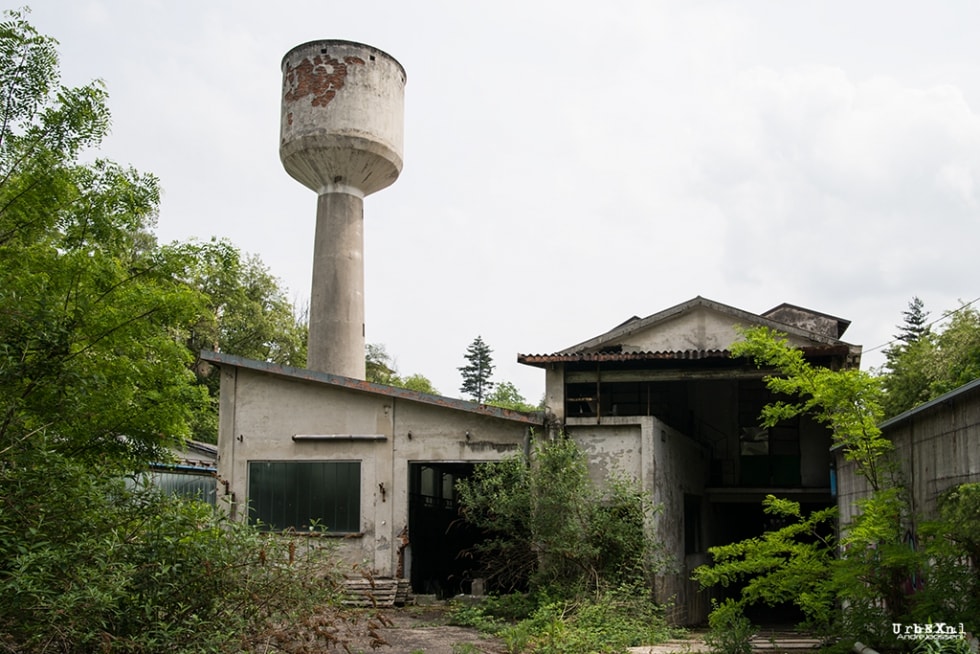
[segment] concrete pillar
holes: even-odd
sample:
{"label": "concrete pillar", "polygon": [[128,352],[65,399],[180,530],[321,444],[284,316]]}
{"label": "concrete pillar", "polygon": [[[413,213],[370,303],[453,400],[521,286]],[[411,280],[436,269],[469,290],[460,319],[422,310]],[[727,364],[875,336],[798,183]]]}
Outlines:
{"label": "concrete pillar", "polygon": [[318,196],[310,309],[307,368],[313,370],[360,379],[366,377],[365,358],[364,312],[363,215],[363,196],[352,188],[349,192],[325,192]]}

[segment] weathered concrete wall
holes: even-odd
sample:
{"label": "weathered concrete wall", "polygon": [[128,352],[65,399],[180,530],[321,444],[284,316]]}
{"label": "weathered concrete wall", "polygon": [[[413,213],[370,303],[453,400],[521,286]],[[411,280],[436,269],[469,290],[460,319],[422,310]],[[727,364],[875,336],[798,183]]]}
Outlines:
{"label": "weathered concrete wall", "polygon": [[[339,540],[340,555],[351,563],[370,562],[378,576],[394,575],[398,556],[396,538],[408,524],[408,463],[418,461],[482,462],[497,460],[528,447],[529,424],[401,398],[227,366],[222,369],[218,475],[226,481],[239,518],[244,518],[242,506],[248,495],[248,461],[299,461],[356,460],[361,462],[360,534]],[[293,439],[297,435],[318,435],[318,439]],[[332,434],[339,438],[321,438]]]}
{"label": "weathered concrete wall", "polygon": [[[685,494],[703,497],[709,470],[709,452],[692,439],[652,417],[607,417],[599,424],[593,419],[567,419],[566,426],[567,432],[589,457],[590,476],[599,483],[613,474],[627,475],[637,480],[660,509],[653,519],[652,527],[669,562],[669,570],[658,578],[654,589],[658,600],[671,605],[670,619],[681,624],[698,622],[707,616],[707,600],[690,580],[690,570],[705,561],[703,554],[685,555]],[[703,501],[699,518],[703,534],[707,515],[707,501]]]}
{"label": "weathered concrete wall", "polygon": [[[634,351],[638,352],[651,351],[727,350],[734,342],[742,340],[735,327],[738,320],[729,313],[702,306],[689,312],[681,313],[650,328],[624,336],[621,340],[624,351]],[[808,345],[807,340],[792,335],[789,339],[792,345]]]}
{"label": "weathered concrete wall", "polygon": [[[975,383],[959,392],[955,391],[883,424],[883,435],[893,441],[894,449],[892,456],[899,462],[902,480],[910,487],[914,513],[918,518],[930,519],[937,516],[937,499],[947,490],[960,484],[980,482],[980,384]],[[852,521],[857,512],[855,503],[871,492],[867,482],[856,474],[854,465],[843,460],[842,452],[837,452],[838,480],[838,502],[841,524],[845,525]]]}

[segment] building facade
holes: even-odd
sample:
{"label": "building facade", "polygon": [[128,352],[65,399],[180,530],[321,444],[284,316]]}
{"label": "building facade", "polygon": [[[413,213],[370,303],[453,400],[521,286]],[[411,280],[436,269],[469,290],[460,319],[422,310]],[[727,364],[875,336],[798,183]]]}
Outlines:
{"label": "building facade", "polygon": [[457,521],[454,482],[479,464],[530,451],[532,437],[572,437],[587,454],[591,476],[600,483],[612,474],[632,476],[661,508],[652,526],[673,566],[656,584],[656,598],[671,605],[674,622],[695,623],[705,620],[710,604],[690,579],[691,569],[707,561],[706,548],[761,534],[767,526],[761,500],[770,492],[817,508],[830,505],[830,433],[805,418],[765,430],[758,428],[760,409],[772,400],[760,371],[749,361],[731,358],[728,348],[741,337],[738,329],[762,325],[783,332],[814,364],[838,367],[858,365],[861,349],[839,340],[848,322],[787,304],[757,315],[699,297],[646,318],[634,318],[597,337],[549,355],[519,355],[518,361],[545,370],[547,413],[527,414],[365,382],[327,373],[272,365],[209,352],[203,357],[222,369],[218,464],[220,486],[235,515],[276,529],[317,530],[340,537],[340,551],[348,561],[378,576],[410,579],[413,592],[447,596],[467,591],[473,565],[458,555],[481,537]]}
{"label": "building facade", "polygon": [[611,474],[630,474],[662,509],[653,526],[675,567],[657,581],[657,599],[670,603],[674,622],[694,624],[704,620],[710,608],[709,599],[690,578],[692,569],[708,561],[707,548],[759,535],[770,525],[761,502],[769,493],[796,500],[811,508],[822,508],[833,504],[830,488],[831,438],[826,428],[804,417],[766,429],[759,428],[760,410],[774,399],[764,384],[765,373],[749,361],[730,357],[730,346],[741,338],[739,329],[764,326],[785,334],[791,344],[802,349],[810,364],[837,368],[859,366],[861,349],[840,340],[849,322],[828,315],[785,304],[759,315],[699,297],[644,318],[634,317],[611,330],[582,343],[551,354],[518,356],[521,362],[545,369],[546,401],[556,423],[587,452],[596,480]]}

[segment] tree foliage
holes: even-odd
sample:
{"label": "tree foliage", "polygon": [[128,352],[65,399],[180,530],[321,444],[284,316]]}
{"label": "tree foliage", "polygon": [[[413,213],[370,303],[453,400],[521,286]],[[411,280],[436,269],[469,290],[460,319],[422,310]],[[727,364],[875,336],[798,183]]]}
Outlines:
{"label": "tree foliage", "polygon": [[835,550],[834,525],[837,514],[836,508],[828,508],[803,515],[799,503],[769,495],[763,502],[764,512],[788,524],[781,528],[766,532],[762,536],[711,548],[712,565],[697,567],[694,572],[694,579],[704,586],[741,587],[740,597],[734,602],[740,607],[755,604],[774,606],[785,603],[795,604],[811,624],[819,625],[827,623],[831,618],[830,612],[834,609],[832,582],[827,573],[834,558]]}
{"label": "tree foliage", "polygon": [[929,332],[929,327],[927,323],[929,313],[925,310],[924,303],[919,297],[913,296],[908,305],[908,308],[902,313],[903,317],[903,324],[899,326],[900,331],[899,334],[895,335],[895,339],[907,344],[913,343],[919,340]]}
{"label": "tree foliage", "polygon": [[886,363],[882,380],[886,393],[884,403],[885,415],[890,418],[980,377],[980,312],[968,305],[964,305],[948,314],[949,320],[942,329],[915,330],[907,326],[903,334],[918,333],[916,338],[898,338],[902,341],[886,350]]}
{"label": "tree foliage", "polygon": [[489,394],[494,385],[492,378],[494,367],[492,359],[492,350],[483,340],[481,336],[477,336],[468,347],[464,356],[467,362],[464,366],[458,368],[462,377],[461,392],[469,396],[478,403],[482,403]]}
{"label": "tree foliage", "polygon": [[11,11],[0,29],[0,77],[3,83],[0,133],[0,450],[12,456],[35,441],[46,441],[59,451],[96,460],[141,461],[160,455],[168,441],[188,435],[190,417],[206,398],[193,384],[188,349],[174,336],[185,332],[203,310],[201,295],[174,278],[176,262],[155,248],[149,232],[154,223],[159,191],[154,177],[101,160],[86,166],[76,162],[83,147],[97,145],[109,125],[104,92],[97,84],[70,90],[57,85],[57,59],[52,39],[39,35],[20,13]]}
{"label": "tree foliage", "polygon": [[581,592],[596,593],[612,588],[649,582],[660,563],[660,551],[649,530],[654,506],[631,479],[612,477],[602,489],[594,484],[589,476],[584,454],[571,439],[563,438],[537,443],[530,463],[521,455],[479,466],[472,478],[459,481],[457,486],[463,518],[488,534],[486,540],[475,547],[487,566],[487,575],[500,586],[517,588],[526,586],[560,597],[572,597]]}
{"label": "tree foliage", "polygon": [[204,307],[186,333],[186,344],[193,359],[192,367],[197,384],[207,389],[209,401],[205,409],[194,413],[191,429],[193,439],[211,443],[217,443],[219,377],[213,368],[200,359],[201,350],[221,352],[259,361],[301,367],[306,365],[308,331],[305,317],[289,300],[280,282],[256,255],[245,255],[226,239],[213,239],[207,242],[176,243],[160,248],[165,256],[181,265],[175,276],[183,283],[203,294]]}
{"label": "tree foliage", "polygon": [[209,313],[209,296],[199,291],[186,274],[198,264],[194,249],[158,247],[152,234],[159,194],[156,178],[103,160],[82,164],[81,151],[98,145],[109,125],[105,91],[96,83],[73,89],[60,86],[54,39],[41,35],[15,10],[0,23],[0,648],[14,652],[82,652],[223,651],[253,648],[249,641],[294,610],[308,609],[331,596],[325,569],[290,566],[286,551],[245,525],[229,525],[207,505],[181,502],[125,483],[124,477],[168,456],[168,447],[190,434],[195,415],[207,409],[207,390],[196,382],[188,343]]}
{"label": "tree foliage", "polygon": [[528,403],[519,390],[513,383],[505,381],[495,384],[493,389],[486,399],[486,404],[513,410],[527,412],[533,412],[538,408]]}
{"label": "tree foliage", "polygon": [[366,344],[366,375],[367,381],[380,384],[398,387],[429,394],[438,394],[437,390],[429,379],[418,373],[403,377],[397,372],[394,362],[384,346],[380,344]]}
{"label": "tree foliage", "polygon": [[876,425],[881,418],[880,391],[875,379],[859,371],[815,369],[779,334],[761,328],[745,331],[745,340],[732,348],[735,356],[751,356],[758,365],[775,371],[766,381],[770,389],[788,398],[766,407],[761,418],[765,425],[805,411],[830,427],[835,442],[867,481],[872,492],[858,502],[859,513],[850,524],[840,525],[838,541],[831,538],[827,527],[835,512],[831,508],[804,516],[794,503],[769,497],[764,508],[790,519],[787,525],[756,538],[710,549],[714,562],[695,571],[695,577],[705,585],[744,583],[737,598],[716,607],[719,623],[730,624],[734,612],[750,604],[797,603],[813,626],[831,633],[885,646],[894,640],[891,623],[928,623],[940,618],[948,622],[961,621],[973,629],[980,604],[980,584],[974,563],[980,541],[980,496],[971,485],[959,486],[945,498],[939,519],[920,527],[918,544],[914,533],[919,517],[914,515],[889,444]]}
{"label": "tree foliage", "polygon": [[[331,567],[330,550],[300,542],[263,535],[247,524],[229,521],[207,504],[164,496],[151,487],[128,484],[119,476],[93,474],[90,466],[51,450],[38,453],[36,465],[0,466],[0,649],[13,652],[208,652],[253,651],[260,641],[275,642],[278,638],[277,622],[310,614],[337,597],[339,572]],[[288,639],[296,639],[295,625]]]}
{"label": "tree foliage", "polygon": [[760,417],[763,426],[771,427],[786,419],[805,414],[824,424],[830,429],[834,445],[843,448],[847,460],[854,462],[860,472],[876,490],[885,482],[880,469],[881,455],[893,449],[890,442],[882,436],[878,425],[882,417],[881,401],[882,393],[879,379],[865,372],[855,369],[835,370],[809,365],[800,349],[791,347],[784,335],[764,327],[742,331],[743,339],[731,347],[732,356],[751,358],[758,366],[775,371],[764,379],[770,390],[786,399],[765,406]]}

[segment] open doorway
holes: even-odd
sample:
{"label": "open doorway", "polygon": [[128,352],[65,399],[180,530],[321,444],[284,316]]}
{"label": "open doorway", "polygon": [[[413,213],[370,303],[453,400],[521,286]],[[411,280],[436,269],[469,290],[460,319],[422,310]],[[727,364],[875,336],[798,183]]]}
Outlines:
{"label": "open doorway", "polygon": [[470,593],[472,580],[480,562],[472,557],[472,546],[482,538],[480,531],[460,519],[455,485],[457,480],[471,477],[476,463],[426,462],[409,463],[409,531],[410,551],[409,574],[413,593],[434,594],[441,599],[452,597],[461,593]]}

